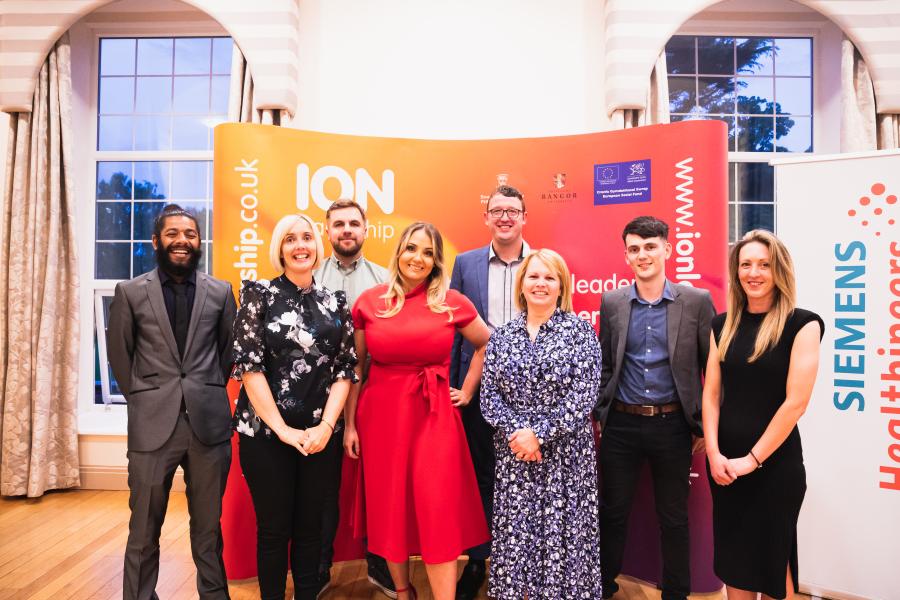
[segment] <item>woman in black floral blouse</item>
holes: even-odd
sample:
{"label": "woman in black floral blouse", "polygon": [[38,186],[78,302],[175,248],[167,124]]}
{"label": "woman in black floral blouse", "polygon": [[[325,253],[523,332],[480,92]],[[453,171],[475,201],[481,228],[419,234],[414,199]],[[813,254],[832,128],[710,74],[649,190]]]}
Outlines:
{"label": "woman in black floral blouse", "polygon": [[570,272],[561,256],[551,250],[534,250],[523,261],[516,275],[514,297],[521,314],[494,331],[488,343],[481,388],[481,408],[486,421],[496,428],[494,439],[496,462],[489,596],[498,600],[544,599],[565,600],[601,598],[596,461],[590,414],[596,399],[600,377],[600,347],[591,325],[573,313]]}
{"label": "woman in black floral blouse", "polygon": [[323,258],[323,243],[312,221],[306,215],[290,215],[281,219],[273,231],[269,260],[281,275],[270,281],[245,281],[241,293],[241,306],[234,326],[235,375],[243,382],[233,422],[240,435],[240,463],[252,496],[257,519],[257,562],[261,599],[284,599],[289,547],[296,599],[315,599],[320,589],[317,581],[326,479],[334,476],[322,451],[333,433],[353,381],[356,361],[351,317],[344,292],[333,292],[316,284],[312,274]]}

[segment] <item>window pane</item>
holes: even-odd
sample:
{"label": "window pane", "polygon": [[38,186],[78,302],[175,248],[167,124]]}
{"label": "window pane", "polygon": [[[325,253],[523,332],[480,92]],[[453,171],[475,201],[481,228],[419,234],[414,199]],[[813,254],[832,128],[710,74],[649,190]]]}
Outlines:
{"label": "window pane", "polygon": [[174,125],[173,148],[177,150],[205,150],[209,149],[209,128],[206,124],[207,117],[201,116],[177,116],[173,119]]}
{"label": "window pane", "polygon": [[727,126],[728,136],[728,151],[735,151],[735,146],[736,131],[735,118],[732,116],[725,117],[721,116],[707,116],[706,119],[711,120],[719,120],[725,122]]}
{"label": "window pane", "polygon": [[705,37],[698,37],[698,70],[700,74],[734,74],[734,38]]}
{"label": "window pane", "polygon": [[134,277],[150,271],[157,266],[156,262],[155,253],[151,243],[148,242],[134,243],[133,262],[133,269]]}
{"label": "window pane", "polygon": [[152,237],[155,220],[158,215],[166,204],[165,202],[135,202],[134,207],[134,240],[149,241]]}
{"label": "window pane", "polygon": [[100,116],[98,126],[98,150],[131,150],[133,147],[133,118],[129,116]]}
{"label": "window pane", "polygon": [[130,278],[130,265],[131,243],[121,243],[95,242],[95,279],[114,279],[118,280]]}
{"label": "window pane", "polygon": [[131,38],[124,39],[106,38],[100,40],[100,75],[133,75],[135,71],[135,39]]}
{"label": "window pane", "polygon": [[774,151],[774,118],[770,117],[738,117],[738,130],[737,151],[771,152]]}
{"label": "window pane", "polygon": [[812,39],[775,39],[775,75],[790,75],[811,76],[812,58]]}
{"label": "window pane", "polygon": [[156,162],[144,161],[135,163],[135,199],[152,199],[161,200],[166,198],[168,193],[170,165],[168,162]]}
{"label": "window pane", "polygon": [[209,74],[211,66],[211,38],[177,38],[175,41],[175,74]]}
{"label": "window pane", "polygon": [[696,105],[696,79],[693,77],[676,77],[668,77],[670,106],[670,112],[675,113],[689,113]]}
{"label": "window pane", "polygon": [[226,114],[228,111],[230,80],[230,76],[217,76],[212,78],[212,84],[210,113],[214,114]]}
{"label": "window pane", "polygon": [[698,105],[704,112],[713,113],[734,113],[734,79],[727,77],[698,77]]}
{"label": "window pane", "polygon": [[734,203],[728,203],[728,238],[730,243],[736,242],[738,240],[737,231],[738,219],[737,215],[738,205]]}
{"label": "window pane", "polygon": [[774,202],[774,167],[764,162],[736,163],[738,200],[742,202]]}
{"label": "window pane", "polygon": [[812,152],[812,141],[811,118],[807,117],[779,117],[776,119],[777,151],[782,152]]}
{"label": "window pane", "polygon": [[738,236],[742,236],[747,232],[754,229],[765,229],[770,231],[774,230],[774,204],[740,204],[738,208],[738,217],[737,230]]}
{"label": "window pane", "polygon": [[737,192],[736,193],[737,170],[740,163],[729,163],[728,168],[728,202],[733,204],[736,200]]}
{"label": "window pane", "polygon": [[137,74],[142,75],[168,75],[172,74],[173,68],[173,38],[145,38],[143,39],[138,39],[137,62]]}
{"label": "window pane", "polygon": [[212,42],[213,47],[212,68],[212,72],[216,74],[230,74],[231,68],[233,45],[231,38],[214,38]]}
{"label": "window pane", "polygon": [[807,78],[782,78],[780,77],[775,79],[775,90],[780,114],[787,114],[812,115],[812,98],[811,79]]}
{"label": "window pane", "polygon": [[174,162],[172,166],[172,193],[171,198],[175,201],[207,199],[206,187],[208,162],[204,161],[186,161],[184,162]]}
{"label": "window pane", "polygon": [[666,45],[666,60],[667,72],[670,74],[692,74],[696,73],[695,55],[695,36],[673,36]]}
{"label": "window pane", "polygon": [[130,200],[132,191],[132,182],[131,178],[132,166],[130,162],[97,162],[97,184],[96,195],[97,199],[119,199]]}
{"label": "window pane", "polygon": [[180,113],[193,113],[206,114],[209,110],[210,79],[206,77],[183,76],[175,78],[174,93],[174,111]]}
{"label": "window pane", "polygon": [[202,202],[184,202],[180,204],[185,210],[192,214],[196,218],[201,236],[201,238],[205,240],[210,238],[208,234],[208,227],[210,212],[208,209],[208,203],[204,201]]}
{"label": "window pane", "polygon": [[742,38],[736,40],[736,65],[737,73],[745,74],[768,75],[773,74],[773,40],[769,38]]}
{"label": "window pane", "polygon": [[135,118],[135,150],[169,150],[172,148],[171,129],[171,117],[166,116],[140,116]]}
{"label": "window pane", "polygon": [[773,98],[774,100],[773,82],[773,78],[763,77],[752,77],[748,78],[739,78],[737,83],[738,89],[738,101],[737,110],[739,114],[771,114],[774,109]]}
{"label": "window pane", "polygon": [[131,204],[120,202],[96,202],[96,239],[103,240],[129,240],[131,236]]}
{"label": "window pane", "polygon": [[99,101],[99,111],[101,114],[120,113],[132,113],[134,109],[134,78],[130,77],[102,77],[100,82]]}
{"label": "window pane", "polygon": [[166,113],[172,110],[172,77],[137,77],[137,93],[136,112],[143,113]]}

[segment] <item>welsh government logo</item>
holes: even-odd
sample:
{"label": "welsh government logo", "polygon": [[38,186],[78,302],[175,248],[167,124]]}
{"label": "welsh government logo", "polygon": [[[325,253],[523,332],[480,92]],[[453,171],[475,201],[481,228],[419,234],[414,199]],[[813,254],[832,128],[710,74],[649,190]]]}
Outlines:
{"label": "welsh government logo", "polygon": [[641,162],[637,162],[630,165],[630,176],[639,176],[644,175],[645,171],[645,165]]}
{"label": "welsh government logo", "polygon": [[896,205],[897,201],[897,194],[886,194],[886,187],[883,183],[877,182],[869,188],[869,193],[859,197],[857,201],[858,207],[849,209],[846,215],[857,220],[862,227],[874,229],[875,235],[880,237],[886,229],[895,225],[895,219],[887,215],[888,207]]}

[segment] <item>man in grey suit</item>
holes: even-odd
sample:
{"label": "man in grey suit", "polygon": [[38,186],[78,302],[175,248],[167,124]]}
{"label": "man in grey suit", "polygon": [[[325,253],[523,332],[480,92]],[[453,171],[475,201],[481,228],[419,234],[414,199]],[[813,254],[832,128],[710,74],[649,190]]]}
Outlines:
{"label": "man in grey suit", "polygon": [[716,314],[708,291],[669,282],[665,275],[665,263],[672,250],[668,237],[668,225],[659,219],[645,216],[630,221],[623,231],[626,262],[634,272],[635,284],[602,294],[600,336],[603,359],[600,397],[593,413],[601,429],[600,456],[602,503],[600,511],[601,531],[601,566],[604,598],[611,598],[619,588],[614,579],[620,574],[627,523],[641,467],[646,460],[651,466],[656,511],[660,526],[663,564],[662,599],[685,599],[690,592],[688,508],[689,476],[692,459],[692,435],[701,436],[701,375],[708,356],[711,318]]}
{"label": "man in grey suit", "polygon": [[231,413],[225,387],[230,370],[232,328],[237,309],[230,284],[197,271],[201,255],[200,234],[195,216],[171,204],[156,219],[152,240],[159,268],[117,285],[110,311],[107,334],[110,365],[128,404],[128,477],[131,515],[125,554],[123,600],[158,599],[155,589],[159,571],[159,539],[174,474],[180,464],[183,468],[189,509],[191,550],[197,570],[197,586],[200,599],[229,598],[222,555],[221,506],[231,459]]}

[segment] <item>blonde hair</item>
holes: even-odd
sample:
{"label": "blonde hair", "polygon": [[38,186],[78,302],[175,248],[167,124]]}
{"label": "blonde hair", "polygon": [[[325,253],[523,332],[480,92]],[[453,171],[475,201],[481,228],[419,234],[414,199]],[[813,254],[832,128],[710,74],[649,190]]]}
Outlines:
{"label": "blonde hair", "polygon": [[557,304],[560,309],[566,312],[573,312],[571,281],[571,275],[566,263],[560,254],[552,250],[544,248],[531,251],[524,259],[518,269],[515,281],[514,294],[516,308],[520,311],[526,311],[527,305],[522,289],[524,280],[528,267],[534,259],[539,259],[557,276],[560,286],[560,290]]}
{"label": "blonde hair", "polygon": [[286,215],[280,219],[274,228],[269,248],[269,255],[270,263],[278,274],[284,273],[284,267],[282,255],[282,248],[283,240],[294,226],[301,220],[306,222],[309,226],[312,232],[316,250],[316,257],[312,269],[317,269],[320,265],[324,255],[324,248],[321,236],[313,220],[306,215],[297,213]]}
{"label": "blonde hair", "polygon": [[405,295],[399,270],[399,257],[404,250],[411,236],[418,231],[423,231],[429,236],[433,249],[433,255],[434,265],[427,278],[427,287],[426,294],[428,308],[435,313],[449,313],[449,320],[452,320],[452,308],[446,304],[446,296],[450,285],[444,267],[443,246],[442,237],[435,226],[426,222],[415,222],[404,229],[399,238],[399,242],[388,266],[388,275],[387,290],[381,297],[385,299],[385,310],[377,314],[379,317],[388,318],[398,314],[404,305]]}
{"label": "blonde hair", "polygon": [[769,252],[769,260],[774,286],[774,298],[772,307],[766,314],[758,330],[752,355],[747,360],[752,363],[778,343],[782,334],[787,320],[796,306],[796,286],[793,262],[785,245],[771,232],[764,230],[752,230],[744,235],[742,239],[734,245],[729,257],[729,286],[727,298],[727,312],[718,347],[719,361],[723,360],[731,343],[733,342],[741,320],[743,310],[747,307],[747,298],[739,279],[740,251],[748,245],[755,242],[766,246]]}

